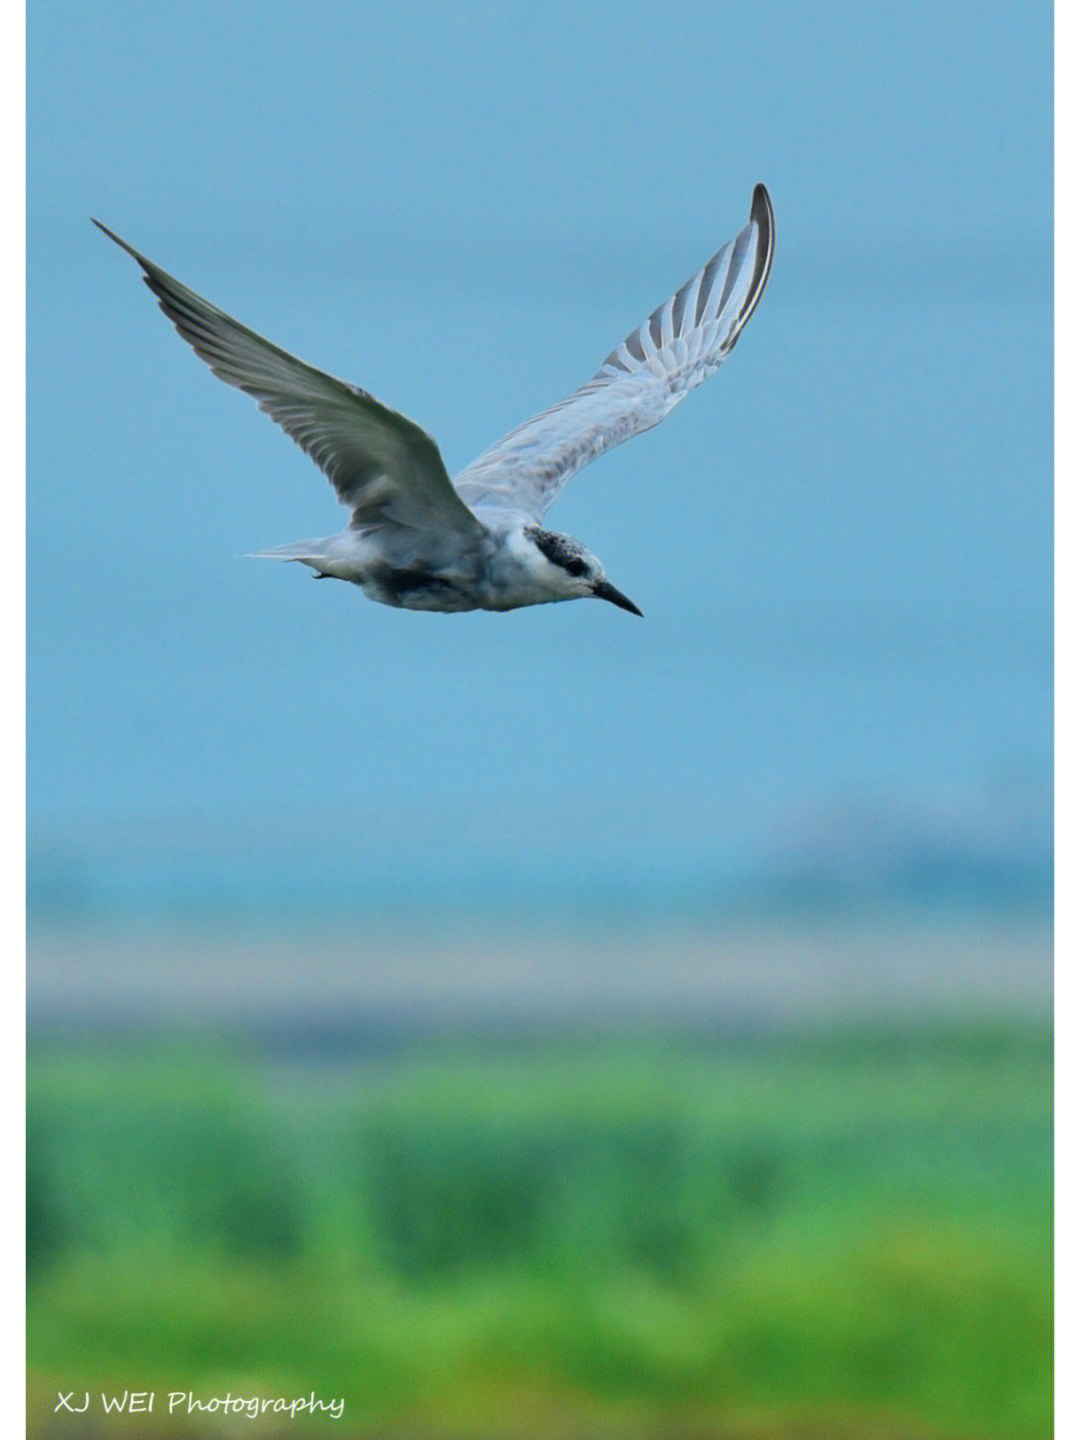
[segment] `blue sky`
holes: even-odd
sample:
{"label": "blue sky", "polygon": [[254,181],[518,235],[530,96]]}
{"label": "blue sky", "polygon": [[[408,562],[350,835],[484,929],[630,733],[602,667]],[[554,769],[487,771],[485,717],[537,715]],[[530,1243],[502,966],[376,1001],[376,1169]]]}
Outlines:
{"label": "blue sky", "polygon": [[[755,4],[336,5],[56,3],[35,0],[28,11],[29,760],[31,857],[93,885],[124,875],[128,894],[211,873],[241,888],[309,870],[386,884],[535,876],[542,885],[710,877],[767,859],[824,817],[867,811],[984,850],[1013,810],[1024,835],[1042,810],[1048,754],[1050,385],[1050,10],[1028,4]],[[95,214],[177,276],[284,347],[369,389],[432,431],[452,472],[508,428],[585,380],[614,343],[742,224],[754,181],[768,182],[779,219],[775,270],[764,300],[730,362],[664,424],[581,474],[549,517],[584,540],[646,614],[643,622],[605,606],[552,606],[506,616],[422,616],[389,611],[288,568],[239,559],[248,550],[337,529],[341,518],[325,480],[247,400],[214,381],[157,314],[132,265],[87,223]]]}

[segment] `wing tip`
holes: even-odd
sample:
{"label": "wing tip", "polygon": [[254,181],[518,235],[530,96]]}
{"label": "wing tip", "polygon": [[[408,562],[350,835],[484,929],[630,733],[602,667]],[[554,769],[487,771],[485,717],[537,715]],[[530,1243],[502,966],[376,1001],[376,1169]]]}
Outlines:
{"label": "wing tip", "polygon": [[148,264],[137,251],[102,222],[91,216],[90,220],[97,228],[133,258],[145,269]]}
{"label": "wing tip", "polygon": [[117,235],[102,222],[91,215],[90,219],[91,223],[116,243],[123,244]]}
{"label": "wing tip", "polygon": [[746,299],[735,328],[735,338],[751,316],[763,294],[770,275],[775,245],[775,213],[767,186],[759,182],[754,187],[749,222],[757,227],[758,235],[753,275]]}

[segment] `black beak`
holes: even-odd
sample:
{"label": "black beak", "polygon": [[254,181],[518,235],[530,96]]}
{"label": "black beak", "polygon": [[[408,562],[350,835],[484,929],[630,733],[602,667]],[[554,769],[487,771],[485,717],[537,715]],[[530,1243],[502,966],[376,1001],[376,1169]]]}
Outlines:
{"label": "black beak", "polygon": [[597,583],[593,588],[593,594],[597,597],[608,601],[640,617],[642,613],[636,605],[606,580]]}

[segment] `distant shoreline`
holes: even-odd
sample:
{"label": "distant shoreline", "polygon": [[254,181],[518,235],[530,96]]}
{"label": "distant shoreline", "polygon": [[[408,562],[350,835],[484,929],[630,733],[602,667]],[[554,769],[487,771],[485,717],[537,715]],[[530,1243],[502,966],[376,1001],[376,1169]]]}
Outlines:
{"label": "distant shoreline", "polygon": [[945,1018],[1035,1017],[1047,1011],[1051,990],[1049,917],[996,915],[977,911],[884,912],[737,920],[726,923],[680,917],[667,922],[574,924],[566,920],[433,921],[319,922],[281,924],[177,923],[153,920],[31,927],[27,991],[30,1027],[214,1023],[262,1026],[280,1021],[394,1014],[453,1024],[597,1022],[664,1025],[715,1024],[733,1028],[780,1028],[810,1021],[938,1016]]}

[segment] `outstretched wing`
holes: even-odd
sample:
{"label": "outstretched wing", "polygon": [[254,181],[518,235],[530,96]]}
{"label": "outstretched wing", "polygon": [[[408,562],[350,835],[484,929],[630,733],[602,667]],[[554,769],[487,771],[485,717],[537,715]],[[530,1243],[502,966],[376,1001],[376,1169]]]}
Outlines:
{"label": "outstretched wing", "polygon": [[325,472],[342,502],[353,509],[353,529],[391,524],[429,532],[481,533],[482,527],[453,489],[436,444],[424,430],[362,390],[319,371],[255,334],[164,272],[96,219],[94,223],[139,263],[146,283],[180,334],[221,380],[248,393]]}
{"label": "outstretched wing", "polygon": [[540,519],[562,488],[580,468],[611,447],[658,424],[689,391],[714,372],[732,350],[761,297],[770,272],[774,245],[774,214],[766,187],[755,186],[749,223],[608,356],[598,372],[578,391],[511,431],[454,479],[455,488],[467,505],[476,508],[493,508]]}

